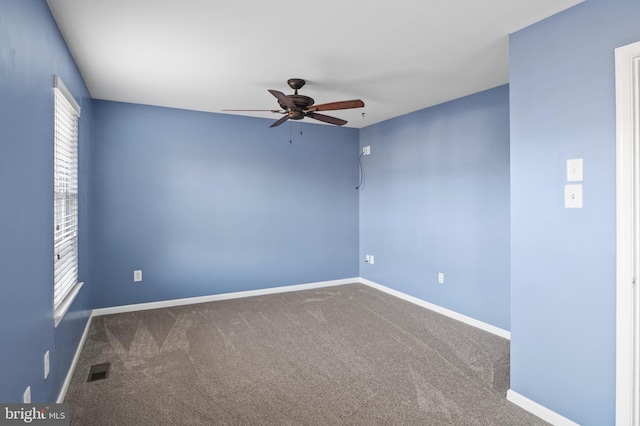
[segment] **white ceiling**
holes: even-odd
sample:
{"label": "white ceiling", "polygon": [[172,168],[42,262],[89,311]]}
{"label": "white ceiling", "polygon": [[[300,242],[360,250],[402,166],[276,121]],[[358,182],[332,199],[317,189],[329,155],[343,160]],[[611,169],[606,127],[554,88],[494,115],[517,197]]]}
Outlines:
{"label": "white ceiling", "polygon": [[[255,0],[218,1],[214,0],[46,0],[78,65],[93,98],[221,113],[222,109],[277,109],[277,101],[266,89],[292,93],[286,82],[290,78],[305,78],[308,84],[299,92],[322,103],[359,98],[365,102],[365,108],[326,113],[350,121],[346,126],[359,128],[508,82],[508,34],[576,4],[583,0],[399,0],[392,1],[338,0],[271,2]],[[281,116],[266,112],[244,114],[277,119]]]}

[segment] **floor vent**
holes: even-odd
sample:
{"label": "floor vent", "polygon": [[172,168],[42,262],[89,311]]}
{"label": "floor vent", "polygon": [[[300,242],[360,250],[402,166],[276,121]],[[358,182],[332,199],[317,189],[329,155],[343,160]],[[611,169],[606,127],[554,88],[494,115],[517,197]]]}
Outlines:
{"label": "floor vent", "polygon": [[87,381],[87,382],[91,382],[106,379],[108,378],[110,366],[110,363],[100,364],[94,365],[90,367],[89,375]]}

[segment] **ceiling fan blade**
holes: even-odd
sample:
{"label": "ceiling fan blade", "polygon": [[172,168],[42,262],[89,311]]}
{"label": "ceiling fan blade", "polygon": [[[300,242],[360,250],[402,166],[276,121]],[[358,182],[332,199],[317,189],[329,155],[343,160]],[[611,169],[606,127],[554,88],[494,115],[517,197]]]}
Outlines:
{"label": "ceiling fan blade", "polygon": [[223,109],[220,111],[231,112],[265,112],[282,113],[286,113],[283,111],[270,109],[272,110],[266,109]]}
{"label": "ceiling fan blade", "polygon": [[268,89],[268,90],[271,94],[277,98],[280,103],[280,104],[291,107],[296,108],[296,106],[294,102],[287,96],[283,93],[275,90]]}
{"label": "ceiling fan blade", "polygon": [[284,115],[284,116],[280,118],[280,119],[276,121],[270,126],[268,127],[272,128],[280,125],[289,119],[289,117],[288,115]]}
{"label": "ceiling fan blade", "polygon": [[359,108],[364,107],[364,102],[361,100],[349,100],[345,101],[341,101],[309,106],[307,110],[314,111],[318,111],[339,110],[346,109]]}
{"label": "ceiling fan blade", "polygon": [[337,118],[329,116],[323,114],[319,114],[314,112],[308,112],[307,111],[306,116],[317,120],[336,125],[341,126],[347,123],[347,121]]}

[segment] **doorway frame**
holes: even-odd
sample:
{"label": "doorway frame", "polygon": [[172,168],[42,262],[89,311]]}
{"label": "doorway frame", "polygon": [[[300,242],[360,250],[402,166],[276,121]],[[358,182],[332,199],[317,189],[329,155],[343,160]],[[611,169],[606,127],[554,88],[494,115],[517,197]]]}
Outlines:
{"label": "doorway frame", "polygon": [[640,343],[638,325],[638,318],[640,307],[638,300],[637,268],[639,263],[638,250],[639,244],[637,216],[639,209],[640,139],[640,41],[615,49],[616,120],[616,301],[617,322],[616,329],[616,426],[640,426],[639,383]]}

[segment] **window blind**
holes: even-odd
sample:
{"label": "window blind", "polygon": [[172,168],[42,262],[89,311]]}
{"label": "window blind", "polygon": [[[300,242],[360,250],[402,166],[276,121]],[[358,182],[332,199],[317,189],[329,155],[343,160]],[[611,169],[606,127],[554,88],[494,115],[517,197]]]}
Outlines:
{"label": "window blind", "polygon": [[56,75],[54,87],[55,108],[54,133],[54,283],[54,308],[57,317],[62,317],[58,313],[61,306],[71,297],[71,293],[78,283],[78,119],[80,115],[80,108],[60,79]]}

